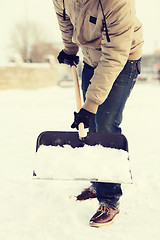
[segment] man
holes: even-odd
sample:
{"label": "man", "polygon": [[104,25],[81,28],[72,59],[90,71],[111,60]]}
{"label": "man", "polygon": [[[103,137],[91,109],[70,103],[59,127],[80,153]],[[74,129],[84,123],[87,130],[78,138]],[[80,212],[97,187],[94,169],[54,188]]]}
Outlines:
{"label": "man", "polygon": [[[122,113],[127,99],[136,81],[137,76],[140,71],[140,63],[142,52],[143,39],[142,34],[142,26],[135,14],[135,4],[134,0],[53,0],[54,5],[62,35],[65,49],[61,51],[58,57],[59,62],[71,65],[78,64],[79,59],[76,55],[80,47],[82,51],[83,55],[84,66],[82,74],[82,87],[84,99],[84,103],[82,109],[77,113],[75,113],[75,118],[71,128],[78,128],[79,123],[83,122],[86,128],[88,126],[90,131],[103,132],[116,132],[121,133],[121,129],[119,126],[122,120]],[[107,183],[93,182],[91,186],[83,191],[77,198],[77,200],[84,200],[97,197],[100,206],[95,214],[90,221],[90,226],[100,227],[111,223],[119,215],[119,200],[122,194],[121,185],[114,183]]]}

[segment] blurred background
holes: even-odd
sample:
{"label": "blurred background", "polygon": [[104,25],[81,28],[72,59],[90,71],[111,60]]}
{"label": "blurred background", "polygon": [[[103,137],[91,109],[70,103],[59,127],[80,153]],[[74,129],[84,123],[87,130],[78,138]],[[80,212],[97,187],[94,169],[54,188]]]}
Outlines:
{"label": "blurred background", "polygon": [[[61,36],[53,6],[52,0],[6,0],[4,1],[0,0],[0,89],[4,89],[9,87],[16,88],[20,85],[25,88],[36,88],[55,84],[59,84],[62,86],[70,86],[70,73],[67,67],[58,66],[56,58],[57,54],[63,47]],[[159,13],[160,5],[159,0],[146,1],[144,0],[136,0],[136,5],[137,15],[143,24],[144,38],[145,41],[143,49],[142,72],[139,76],[139,81],[160,81],[160,33],[159,29],[160,17]],[[78,69],[80,76],[81,68],[81,64]],[[44,83],[44,78],[46,79]]]}

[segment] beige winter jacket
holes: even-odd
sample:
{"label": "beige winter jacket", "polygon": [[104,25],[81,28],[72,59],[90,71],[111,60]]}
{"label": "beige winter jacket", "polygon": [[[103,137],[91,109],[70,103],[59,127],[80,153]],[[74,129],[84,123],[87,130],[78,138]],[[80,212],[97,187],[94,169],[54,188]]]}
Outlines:
{"label": "beige winter jacket", "polygon": [[[95,68],[95,72],[87,91],[86,98],[83,108],[91,112],[96,113],[98,106],[104,102],[110,91],[115,80],[124,67],[127,60],[137,60],[141,57],[142,53],[143,38],[142,33],[142,26],[140,22],[136,17],[135,8],[135,0],[101,0],[106,21],[110,42],[107,41],[106,33],[103,27],[103,15],[99,0],[53,0],[54,5],[60,27],[65,48],[64,51],[69,54],[76,54],[80,46],[82,50],[83,56],[85,62]],[[63,19],[63,10],[65,6],[65,19]]]}

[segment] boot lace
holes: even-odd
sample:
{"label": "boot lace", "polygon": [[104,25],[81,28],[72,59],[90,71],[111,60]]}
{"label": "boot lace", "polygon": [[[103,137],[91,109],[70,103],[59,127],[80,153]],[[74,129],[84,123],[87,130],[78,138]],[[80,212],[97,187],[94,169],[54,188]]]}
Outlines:
{"label": "boot lace", "polygon": [[107,206],[100,206],[98,209],[99,212],[105,213],[107,211],[109,213],[110,213],[114,210],[113,209]]}

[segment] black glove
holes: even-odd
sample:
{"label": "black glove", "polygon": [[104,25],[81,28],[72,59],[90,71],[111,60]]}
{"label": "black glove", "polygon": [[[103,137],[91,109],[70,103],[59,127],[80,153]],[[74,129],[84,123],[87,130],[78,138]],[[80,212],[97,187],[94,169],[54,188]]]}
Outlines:
{"label": "black glove", "polygon": [[94,114],[82,108],[78,113],[74,112],[74,121],[71,126],[71,128],[76,128],[78,131],[78,126],[81,122],[84,123],[84,128],[88,128],[90,124],[92,118]]}
{"label": "black glove", "polygon": [[76,56],[76,54],[72,55],[67,54],[62,50],[59,54],[57,58],[59,62],[59,63],[63,63],[71,66],[73,65],[77,65],[79,62],[79,56]]}

